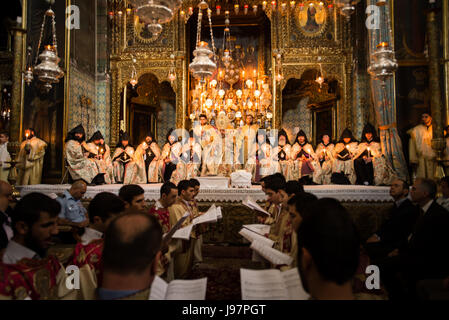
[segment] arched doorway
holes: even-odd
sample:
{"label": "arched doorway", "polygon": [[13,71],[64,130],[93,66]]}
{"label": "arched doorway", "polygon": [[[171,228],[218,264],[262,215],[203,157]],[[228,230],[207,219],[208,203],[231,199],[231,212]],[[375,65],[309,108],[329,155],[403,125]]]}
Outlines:
{"label": "arched doorway", "polygon": [[301,75],[300,79],[294,78],[289,79],[282,92],[282,126],[293,140],[298,130],[303,130],[308,136],[310,141],[316,143],[320,136],[325,133],[331,135],[333,139],[337,139],[337,130],[336,121],[337,103],[340,98],[339,87],[338,81],[332,78],[325,78],[323,83],[319,84],[316,80],[319,74],[319,70],[315,69],[308,69]]}
{"label": "arched doorway", "polygon": [[132,144],[137,145],[141,143],[149,131],[151,131],[160,145],[164,143],[164,137],[168,129],[175,126],[176,114],[175,110],[176,106],[176,96],[170,84],[166,82],[159,83],[155,75],[150,73],[147,73],[138,78],[138,83],[134,88],[129,84],[127,85],[126,106],[126,120],[128,130]]}

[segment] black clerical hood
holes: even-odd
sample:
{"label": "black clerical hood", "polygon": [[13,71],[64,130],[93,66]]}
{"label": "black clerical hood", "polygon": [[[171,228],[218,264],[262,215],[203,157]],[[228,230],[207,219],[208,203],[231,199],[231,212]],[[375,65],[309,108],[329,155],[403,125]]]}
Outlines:
{"label": "black clerical hood", "polygon": [[361,139],[362,142],[368,142],[368,141],[365,135],[368,133],[371,133],[372,135],[372,139],[371,141],[379,142],[380,141],[378,136],[377,135],[377,131],[374,127],[374,126],[369,123],[368,123],[364,126]]}
{"label": "black clerical hood", "polygon": [[357,142],[357,141],[354,137],[351,131],[347,127],[343,132],[340,138],[339,142],[341,143],[345,143],[343,139],[345,138],[349,138],[352,140],[349,142]]}
{"label": "black clerical hood", "polygon": [[319,143],[321,143],[326,146],[323,140],[323,138],[326,134],[329,138],[329,142],[328,145],[332,144],[333,142],[331,136],[332,138],[332,135],[326,132],[324,133],[320,136],[318,144]]}
{"label": "black clerical hood", "polygon": [[280,137],[283,136],[284,136],[286,140],[286,144],[290,144],[288,136],[285,130],[283,129],[281,129],[278,134],[278,141]]}
{"label": "black clerical hood", "polygon": [[129,134],[125,132],[126,133],[123,133],[120,137],[117,145],[116,148],[122,148],[124,149],[125,147],[122,142],[124,141],[128,141],[128,145],[126,146],[131,146],[132,148],[132,145],[130,143],[130,139]]}
{"label": "black clerical hood", "polygon": [[297,141],[299,145],[298,138],[301,136],[305,137],[304,145],[305,144],[309,143],[308,140],[307,136],[303,130],[300,130],[297,134],[295,140],[295,144]]}
{"label": "black clerical hood", "polygon": [[89,143],[95,141],[95,140],[99,140],[103,139],[104,141],[104,138],[100,131],[96,131],[87,142]]}
{"label": "black clerical hood", "polygon": [[[81,142],[85,140],[85,131],[82,125],[80,123],[78,126],[69,131],[65,140],[66,142],[72,140],[78,141]],[[77,133],[82,133],[83,135],[84,136],[80,139],[76,138],[75,135]]]}

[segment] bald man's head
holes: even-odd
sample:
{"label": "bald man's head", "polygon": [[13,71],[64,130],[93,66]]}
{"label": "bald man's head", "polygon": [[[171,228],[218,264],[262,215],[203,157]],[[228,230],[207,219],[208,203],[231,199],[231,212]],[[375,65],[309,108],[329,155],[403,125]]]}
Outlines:
{"label": "bald man's head", "polygon": [[14,200],[12,196],[13,190],[11,186],[8,182],[1,180],[0,181],[0,211],[5,212],[11,202],[15,201]]}
{"label": "bald man's head", "polygon": [[109,225],[106,231],[103,253],[104,270],[108,272],[112,272],[120,274],[140,274],[147,271],[151,266],[161,246],[162,236],[162,229],[158,221],[154,216],[138,213],[126,213],[115,218]]}
{"label": "bald man's head", "polygon": [[70,194],[77,200],[78,200],[82,199],[87,190],[87,183],[82,180],[76,180],[72,185],[69,191]]}

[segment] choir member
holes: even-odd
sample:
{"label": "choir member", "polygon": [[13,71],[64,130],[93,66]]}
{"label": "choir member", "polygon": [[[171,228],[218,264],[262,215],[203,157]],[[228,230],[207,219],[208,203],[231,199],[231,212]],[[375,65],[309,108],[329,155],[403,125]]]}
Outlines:
{"label": "choir member", "polygon": [[199,116],[200,121],[200,125],[195,126],[193,130],[194,134],[200,142],[202,149],[202,165],[201,176],[212,175],[216,175],[217,171],[217,164],[215,160],[215,152],[217,143],[213,143],[218,138],[218,134],[216,129],[208,123],[207,117],[204,113]]}
{"label": "choir member", "polygon": [[295,179],[292,175],[292,170],[293,162],[291,159],[291,146],[286,132],[284,129],[280,129],[278,136],[278,145],[277,149],[280,172],[283,174],[287,181]]}
{"label": "choir member", "polygon": [[411,138],[409,145],[409,154],[410,164],[412,165],[415,177],[430,178],[434,178],[436,165],[436,155],[431,145],[431,142],[433,138],[432,125],[432,116],[428,113],[422,113],[422,123],[407,131]]}
{"label": "choir member", "polygon": [[335,157],[333,172],[341,173],[345,174],[351,183],[351,184],[355,184],[356,180],[356,177],[354,169],[353,160],[354,156],[357,152],[358,147],[358,143],[350,130],[346,128],[343,132],[339,141],[336,145],[334,151],[334,159]]}
{"label": "choir member", "polygon": [[158,183],[161,179],[162,162],[160,160],[160,150],[150,131],[145,138],[145,141],[140,144],[136,149],[133,158],[125,175],[124,184],[135,184]]}
{"label": "choir member", "polygon": [[315,171],[313,179],[316,184],[322,184],[326,185],[331,184],[331,180],[333,164],[334,160],[335,160],[333,156],[335,146],[332,142],[329,134],[323,134],[320,139],[319,143],[316,149],[317,163],[318,170]]}
{"label": "choir member", "polygon": [[313,176],[315,169],[315,161],[316,156],[313,149],[312,145],[308,141],[307,137],[304,131],[300,130],[297,134],[294,144],[291,151],[293,161],[294,160],[293,172],[294,179],[298,179],[309,176]]}
{"label": "choir member", "polygon": [[187,143],[183,144],[182,151],[181,159],[180,164],[181,162],[181,168],[177,168],[183,175],[183,179],[190,179],[199,176],[201,163],[201,158],[202,150],[198,140],[192,129],[189,133],[189,137]]}
{"label": "choir member", "polygon": [[114,180],[118,183],[123,183],[124,179],[125,173],[128,167],[128,165],[132,160],[135,151],[132,145],[129,144],[129,136],[127,133],[123,133],[120,138],[112,158],[113,162],[113,168]]}
{"label": "choir member", "polygon": [[253,142],[256,138],[259,127],[258,125],[253,123],[254,121],[254,114],[250,111],[246,116],[246,124],[240,128],[237,132],[236,137],[236,154],[238,161],[237,161],[240,166],[244,168],[248,161],[249,155],[254,152],[255,152]]}
{"label": "choir member", "polygon": [[358,146],[358,151],[354,158],[354,167],[357,179],[355,184],[362,185],[386,185],[391,183],[392,171],[389,167],[385,158],[382,154],[382,150],[380,142],[375,129],[372,125],[368,123],[363,130],[361,142]]}
{"label": "choir member", "polygon": [[41,182],[43,165],[46,146],[47,148],[47,143],[37,137],[36,137],[34,129],[29,128],[25,130],[25,138],[21,145],[17,160],[18,175],[17,182],[18,185],[25,185],[40,184]]}
{"label": "choir member", "polygon": [[101,184],[104,179],[101,175],[95,162],[91,159],[86,158],[84,155],[84,151],[87,147],[85,140],[85,132],[83,126],[79,125],[71,130],[67,135],[65,147],[65,156],[67,163],[69,172],[73,180],[79,180],[81,179],[85,181],[89,184],[93,183],[93,184],[97,183]]}
{"label": "choir member", "polygon": [[[195,190],[194,187],[189,180],[181,180],[178,185],[178,199],[169,209],[169,217],[170,225],[173,226],[183,217],[186,212],[189,212],[189,216],[183,223],[183,227],[187,226],[193,222],[191,221],[199,215],[198,209],[190,204],[193,199]],[[191,233],[189,240],[176,240],[179,249],[173,255],[174,277],[176,279],[184,278],[188,274],[192,267],[193,263],[195,243],[197,238],[195,227]]]}
{"label": "choir member", "polygon": [[87,150],[90,152],[88,157],[93,159],[96,163],[100,173],[104,173],[105,183],[110,184],[114,183],[113,167],[111,159],[109,146],[104,143],[104,138],[100,131],[96,131],[92,136],[87,142]]}

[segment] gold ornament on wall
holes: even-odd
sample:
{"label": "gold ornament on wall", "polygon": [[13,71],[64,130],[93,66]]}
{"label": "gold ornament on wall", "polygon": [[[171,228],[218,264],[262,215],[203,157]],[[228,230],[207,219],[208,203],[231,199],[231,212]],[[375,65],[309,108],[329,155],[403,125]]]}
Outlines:
{"label": "gold ornament on wall", "polygon": [[326,28],[328,14],[327,9],[322,1],[309,0],[311,1],[305,1],[298,6],[296,10],[296,19],[299,29],[304,36],[309,37],[316,37],[322,34]]}

